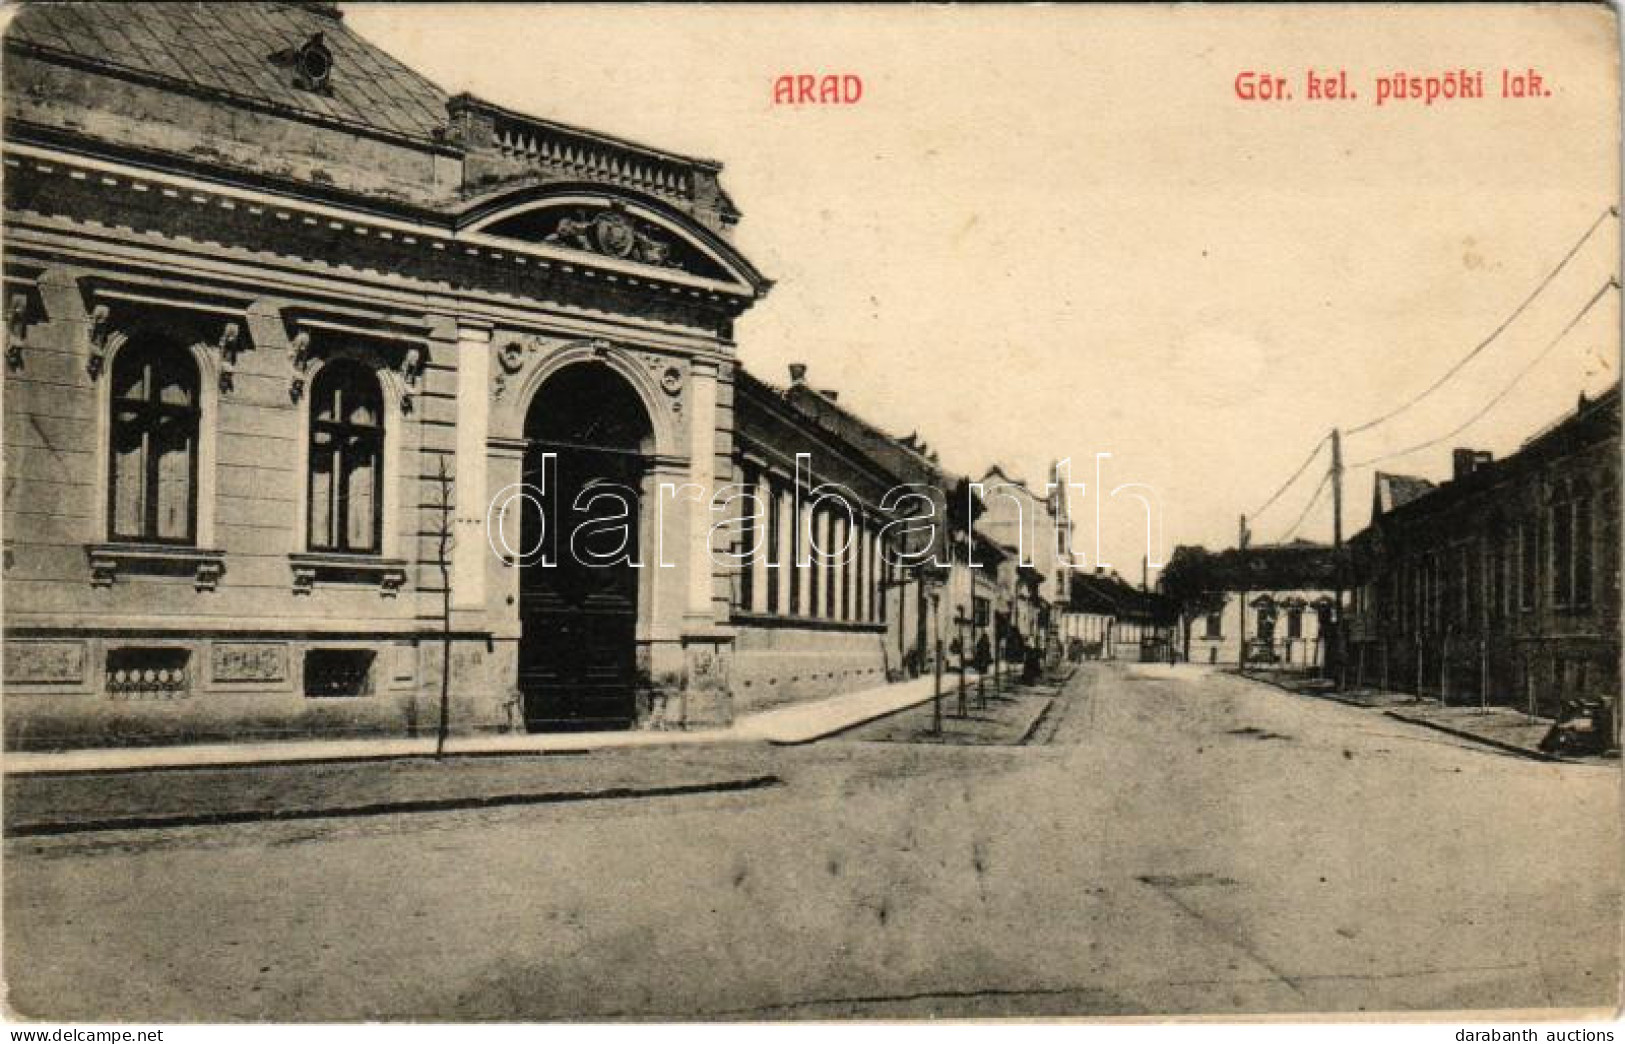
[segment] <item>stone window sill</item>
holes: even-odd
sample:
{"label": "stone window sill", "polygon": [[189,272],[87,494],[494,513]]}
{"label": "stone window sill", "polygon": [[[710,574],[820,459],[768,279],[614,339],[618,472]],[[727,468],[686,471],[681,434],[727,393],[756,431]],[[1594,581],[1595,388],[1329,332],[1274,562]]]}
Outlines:
{"label": "stone window sill", "polygon": [[363,586],[376,586],[382,597],[395,597],[406,581],[406,563],[402,560],[341,553],[312,552],[291,554],[289,558],[292,571],[292,589],[295,594],[309,594],[317,584],[343,584]]}
{"label": "stone window sill", "polygon": [[122,575],[161,575],[176,576],[191,575],[198,591],[215,590],[224,568],[224,552],[220,550],[174,545],[113,542],[86,546],[86,550],[91,572],[91,584],[96,587],[109,587]]}
{"label": "stone window sill", "polygon": [[734,610],[731,614],[732,624],[761,627],[882,633],[887,629],[887,623],[880,621],[856,621],[750,611]]}

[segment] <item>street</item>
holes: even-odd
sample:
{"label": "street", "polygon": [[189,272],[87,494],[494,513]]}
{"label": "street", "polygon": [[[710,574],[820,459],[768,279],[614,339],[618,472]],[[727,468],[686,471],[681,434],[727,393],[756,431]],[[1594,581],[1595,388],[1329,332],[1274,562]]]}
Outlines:
{"label": "street", "polygon": [[14,1014],[69,1021],[445,1019],[963,1017],[1610,1007],[1617,1003],[1620,880],[1618,762],[1576,766],[1523,760],[1369,712],[1194,667],[1085,664],[1027,745],[955,745],[873,740],[867,728],[806,746],[717,748],[740,774],[775,772],[785,784],[748,792],[306,822],[212,826],[12,839],[5,846],[5,975]]}

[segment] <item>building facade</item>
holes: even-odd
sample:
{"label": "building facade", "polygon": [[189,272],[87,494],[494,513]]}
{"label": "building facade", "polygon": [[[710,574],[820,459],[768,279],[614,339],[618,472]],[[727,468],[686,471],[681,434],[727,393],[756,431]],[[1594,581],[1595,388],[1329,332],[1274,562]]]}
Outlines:
{"label": "building facade", "polygon": [[1595,399],[1581,397],[1576,409],[1502,460],[1466,448],[1454,451],[1452,478],[1437,487],[1411,479],[1410,496],[1393,497],[1379,475],[1371,525],[1352,540],[1355,581],[1349,628],[1351,681],[1439,697],[1450,702],[1492,702],[1552,717],[1569,698],[1618,699],[1620,659],[1618,495],[1620,478],[1620,393],[1616,386]]}
{"label": "building facade", "polygon": [[445,713],[450,732],[714,727],[750,710],[956,666],[1005,635],[1047,644],[1068,524],[1022,485],[1037,565],[1021,563],[1020,536],[965,477],[947,473],[923,442],[893,437],[808,383],[801,364],[780,388],[740,367],[733,323],[772,286],[731,243],[740,213],[720,183],[721,165],[447,93],[352,32],[333,3],[274,2],[228,5],[94,3],[23,8],[5,38],[5,656],[6,742],[15,748],[433,732]]}
{"label": "building facade", "polygon": [[1226,591],[1223,606],[1195,620],[1190,636],[1190,663],[1241,664],[1244,646],[1248,669],[1319,669],[1326,661],[1334,592],[1327,588],[1288,587],[1246,592]]}
{"label": "building facade", "polygon": [[978,492],[985,509],[978,523],[981,530],[1013,556],[1018,570],[1008,622],[1021,637],[1023,645],[1046,653],[1059,648],[1059,607],[1065,603],[1070,565],[1070,527],[1060,506],[1065,504],[1061,489],[1052,483],[1051,489],[1039,493],[995,463],[978,482]]}
{"label": "building facade", "polygon": [[900,658],[887,638],[889,597],[898,571],[898,526],[911,515],[889,495],[903,480],[848,434],[850,426],[822,424],[796,401],[804,394],[804,368],[798,366],[789,389],[776,389],[740,368],[735,382],[735,480],[740,498],[733,543],[738,557],[730,622],[736,634],[731,686],[736,711],[883,683],[901,673]]}
{"label": "building facade", "polygon": [[1060,637],[1071,660],[1100,659],[1133,662],[1168,662],[1175,647],[1174,636],[1179,607],[1156,592],[1138,589],[1105,567],[1097,567],[1091,572],[1076,571],[1070,578],[1068,598],[1059,622]]}
{"label": "building facade", "polygon": [[1226,549],[1211,555],[1199,548],[1176,548],[1175,561],[1200,562],[1181,584],[1187,597],[1199,594],[1200,612],[1182,612],[1184,650],[1191,664],[1245,665],[1249,669],[1318,670],[1335,660],[1336,589],[1341,558],[1332,547],[1298,539],[1291,543]]}
{"label": "building facade", "polygon": [[[442,669],[450,676],[453,728],[605,728],[726,722],[737,647],[735,569],[708,554],[712,503],[657,494],[666,487],[714,488],[734,473],[735,321],[770,285],[729,242],[740,215],[718,181],[721,166],[446,94],[350,31],[332,5],[46,4],[19,12],[5,40],[5,686],[7,741],[22,746],[431,729]],[[632,490],[619,536],[580,509],[607,490]],[[598,553],[610,568],[534,567],[562,547]],[[524,483],[535,496],[502,499]]]}

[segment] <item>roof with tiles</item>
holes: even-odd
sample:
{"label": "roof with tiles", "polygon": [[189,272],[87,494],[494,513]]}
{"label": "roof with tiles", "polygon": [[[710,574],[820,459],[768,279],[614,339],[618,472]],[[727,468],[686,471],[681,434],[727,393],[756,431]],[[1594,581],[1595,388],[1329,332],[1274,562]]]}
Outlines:
{"label": "roof with tiles", "polygon": [[1311,590],[1330,589],[1336,582],[1340,565],[1346,554],[1324,544],[1298,539],[1286,544],[1256,545],[1242,549],[1230,548],[1217,553],[1214,564],[1215,575],[1225,590]]}
{"label": "roof with tiles", "polygon": [[[65,62],[90,65],[104,71],[293,116],[426,143],[438,143],[447,125],[446,95],[438,86],[345,27],[341,13],[331,4],[282,2],[243,4],[85,2],[37,4],[23,8],[7,30],[7,47]],[[270,56],[301,45],[318,33],[334,58],[329,92],[301,89]]]}
{"label": "roof with tiles", "polygon": [[1595,399],[1580,395],[1578,407],[1525,441],[1519,450],[1500,460],[1487,463],[1465,476],[1427,489],[1423,494],[1395,507],[1390,513],[1398,524],[1428,525],[1435,512],[1474,502],[1473,498],[1503,483],[1536,473],[1549,465],[1554,457],[1561,458],[1580,446],[1611,440],[1617,446],[1620,435],[1621,388],[1612,384]]}
{"label": "roof with tiles", "polygon": [[1066,603],[1067,612],[1106,615],[1129,619],[1170,622],[1175,618],[1177,610],[1172,600],[1156,592],[1140,590],[1116,574],[1070,573]]}
{"label": "roof with tiles", "polygon": [[951,475],[935,460],[921,452],[917,445],[896,438],[842,405],[828,394],[815,390],[803,380],[797,380],[780,393],[801,412],[842,435],[847,441],[873,454],[894,474],[906,482],[937,486],[945,489],[966,481],[963,477]]}
{"label": "roof with tiles", "polygon": [[1420,477],[1377,472],[1375,476],[1374,507],[1373,516],[1391,511],[1423,496],[1435,489],[1435,483]]}

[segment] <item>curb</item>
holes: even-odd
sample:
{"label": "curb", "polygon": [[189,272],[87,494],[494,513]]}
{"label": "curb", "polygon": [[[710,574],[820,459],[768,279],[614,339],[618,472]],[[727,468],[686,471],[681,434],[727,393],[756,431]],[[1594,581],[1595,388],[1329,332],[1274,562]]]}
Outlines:
{"label": "curb", "polygon": [[[845,721],[823,732],[791,739],[784,739],[767,736],[766,741],[772,745],[786,747],[812,744],[850,731],[890,716],[914,709],[938,697],[933,694],[928,694],[920,699],[901,705],[893,706],[879,710],[860,718]],[[950,695],[946,688],[941,695],[945,698]],[[944,679],[949,676],[945,672]],[[968,679],[974,676],[967,675]]]}
{"label": "curb", "polygon": [[1582,762],[1505,742],[1387,708],[1374,707],[1333,693],[1313,694],[1299,692],[1269,678],[1237,673],[1238,677],[1262,682],[1290,694],[1307,698],[1326,699],[1348,706],[1366,710],[1379,710],[1386,716],[1399,721],[1424,727],[1528,759],[1551,763],[1578,764]]}
{"label": "curb", "polygon": [[1575,764],[1579,762],[1497,740],[1421,718],[1411,716],[1391,710],[1383,710],[1384,715],[1399,721],[1421,726],[1497,749],[1503,752],[1538,761]]}
{"label": "curb", "polygon": [[[882,711],[863,719],[845,723],[831,731],[815,736],[790,740],[769,739],[770,743],[776,746],[801,746],[821,741],[847,732],[882,719],[916,709],[932,701],[937,696],[929,695],[920,700]],[[1059,695],[1059,686],[1056,692],[1048,697],[1045,706],[1019,739],[1012,744],[998,745],[1022,746],[1027,744],[1039,727],[1047,718]],[[956,693],[945,690],[941,695],[942,699],[956,698]],[[1007,699],[1011,696],[1007,693],[1001,697],[989,695],[988,699]]]}
{"label": "curb", "polygon": [[1016,744],[1018,746],[1029,746],[1042,726],[1047,722],[1059,698],[1059,692],[1049,697],[1045,705]]}
{"label": "curb", "polygon": [[31,837],[120,830],[137,830],[266,822],[284,822],[334,818],[359,818],[386,815],[465,810],[602,800],[616,800],[753,790],[783,784],[783,780],[775,774],[736,779],[652,787],[614,787],[601,790],[516,793],[449,798],[432,798],[324,808],[274,809],[253,809],[33,823],[5,827],[6,837]]}
{"label": "curb", "polygon": [[845,733],[890,716],[914,709],[934,699],[934,694],[916,702],[879,711],[865,717],[845,722],[825,732],[791,739],[767,738],[769,744],[782,747],[803,746],[819,742]]}
{"label": "curb", "polygon": [[[106,748],[75,748],[63,751],[0,751],[0,768],[6,778],[62,777],[92,774],[99,775],[344,764],[398,761],[450,761],[464,759],[516,757],[566,757],[592,754],[607,750],[663,749],[678,746],[760,742],[759,738],[701,731],[650,733],[669,738],[644,740],[636,743],[608,742],[592,746],[548,747],[543,743],[461,749],[450,747],[437,756],[430,741],[421,749],[402,747],[361,752],[311,749],[280,751],[276,757],[243,756],[141,764],[92,764],[46,767],[14,764],[16,757],[57,754],[80,755],[90,752],[109,754],[129,751],[160,752],[186,751],[188,744]],[[395,741],[384,739],[386,745]]]}
{"label": "curb", "polygon": [[3,775],[8,778],[58,778],[88,775],[121,775],[160,772],[186,772],[284,767],[323,766],[341,764],[372,764],[395,761],[448,761],[462,759],[508,757],[557,757],[590,754],[593,750],[448,751],[438,757],[432,752],[382,752],[374,754],[314,754],[310,756],[278,759],[249,759],[149,765],[124,765],[51,768],[6,768]]}

